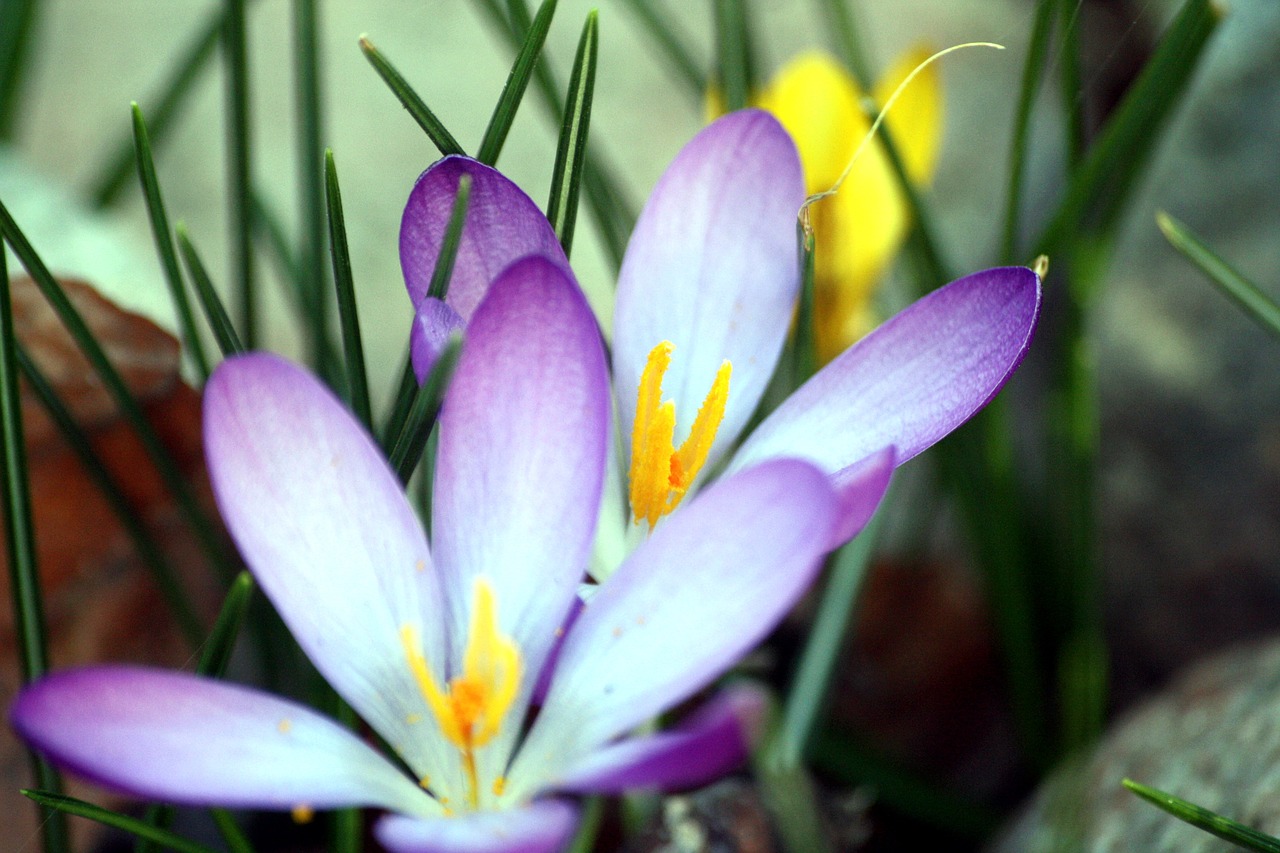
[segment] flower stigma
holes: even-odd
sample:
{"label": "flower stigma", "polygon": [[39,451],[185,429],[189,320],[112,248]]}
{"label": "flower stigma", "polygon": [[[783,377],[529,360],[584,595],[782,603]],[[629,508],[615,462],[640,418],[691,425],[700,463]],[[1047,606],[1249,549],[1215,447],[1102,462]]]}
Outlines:
{"label": "flower stigma", "polygon": [[632,438],[632,451],[629,477],[631,506],[635,523],[646,520],[650,528],[679,505],[705,463],[724,415],[729,389],[731,363],[726,359],[718,369],[711,388],[700,406],[688,436],[677,450],[674,446],[676,416],[674,400],[662,401],[662,380],[669,366],[675,346],[671,341],[662,341],[650,351],[640,379]]}
{"label": "flower stigma", "polygon": [[[438,684],[420,648],[413,625],[401,626],[401,640],[411,670],[426,703],[440,725],[442,733],[460,752],[468,787],[467,800],[473,810],[478,808],[480,792],[474,750],[487,744],[499,731],[504,718],[515,698],[521,681],[522,665],[519,649],[513,640],[499,632],[493,589],[486,578],[476,579],[474,605],[461,674],[449,680],[443,688]],[[501,788],[500,778],[494,782],[495,791]]]}

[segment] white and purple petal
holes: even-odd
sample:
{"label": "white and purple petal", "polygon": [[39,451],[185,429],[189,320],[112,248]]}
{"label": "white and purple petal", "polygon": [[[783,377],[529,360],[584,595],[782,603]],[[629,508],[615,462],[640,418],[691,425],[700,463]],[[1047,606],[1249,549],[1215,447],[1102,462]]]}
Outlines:
{"label": "white and purple petal", "polygon": [[[332,394],[304,369],[270,354],[252,354],[225,360],[209,379],[204,398],[204,439],[211,481],[221,514],[246,563],[304,651],[331,685],[420,773],[442,763],[447,747],[434,734],[435,718],[423,714],[423,698],[410,670],[401,641],[401,627],[412,625],[428,660],[440,664],[447,653],[441,592],[422,529],[398,482],[370,437]],[[417,726],[408,721],[426,716]]]}
{"label": "white and purple petal", "polygon": [[768,700],[760,688],[745,682],[728,686],[674,729],[609,744],[590,754],[567,772],[558,786],[559,790],[584,793],[621,793],[628,790],[648,788],[677,791],[706,784],[739,767],[746,759],[762,731]]}
{"label": "white and purple petal", "polygon": [[519,644],[530,689],[575,598],[586,564],[599,509],[609,426],[608,378],[597,324],[581,292],[561,267],[541,257],[528,257],[514,264],[499,276],[471,320],[459,362],[440,419],[433,510],[434,549],[445,583],[455,636],[466,636],[475,579],[485,575],[494,589],[500,626]]}
{"label": "white and purple petal", "polygon": [[424,816],[443,814],[441,806],[349,730],[305,707],[251,689],[181,673],[132,667],[114,666],[65,671],[48,676],[23,690],[9,714],[18,735],[59,765],[100,785],[146,799],[183,804],[287,810],[300,806],[317,809],[353,806],[371,806]]}
{"label": "white and purple petal", "polygon": [[730,472],[775,456],[794,456],[808,459],[833,475],[884,447],[896,447],[898,465],[913,457],[962,424],[994,397],[1021,361],[1029,345],[1039,313],[1041,294],[1039,278],[1028,268],[1008,267],[973,273],[931,293],[900,312],[835,359],[780,405],[748,438],[729,464]]}
{"label": "white and purple petal", "polygon": [[677,403],[677,443],[685,436],[723,360],[731,360],[733,373],[726,412],[708,466],[735,440],[754,409],[772,373],[785,338],[799,286],[795,217],[804,199],[804,179],[794,143],[774,117],[755,109],[724,116],[699,133],[676,157],[651,194],[633,232],[619,276],[614,317],[614,374],[623,434],[629,434],[634,418],[638,383],[650,350],[665,339],[676,344],[663,392]]}
{"label": "white and purple petal", "polygon": [[808,464],[797,460],[772,460],[710,487],[679,512],[666,518],[589,601],[565,641],[547,699],[508,776],[512,796],[528,796],[557,781],[567,769],[604,744],[705,687],[771,630],[813,580],[837,523],[837,497],[825,476]]}
{"label": "white and purple petal", "polygon": [[387,815],[375,824],[374,832],[378,841],[392,853],[555,853],[566,847],[577,825],[577,813],[570,804],[558,800],[542,800],[511,810],[457,814],[445,819],[419,819],[401,815]]}
{"label": "white and purple petal", "polygon": [[426,296],[447,228],[460,179],[468,175],[472,181],[466,217],[445,301],[467,322],[492,282],[512,262],[527,255],[541,255],[568,269],[568,262],[545,215],[521,189],[495,169],[463,156],[449,156],[433,164],[417,180],[403,212],[400,236],[400,258],[406,285],[415,308]]}
{"label": "white and purple petal", "polygon": [[410,345],[411,362],[419,385],[425,382],[431,370],[454,334],[462,331],[466,322],[448,303],[432,297],[426,297],[419,302],[415,311],[415,318],[411,328]]}

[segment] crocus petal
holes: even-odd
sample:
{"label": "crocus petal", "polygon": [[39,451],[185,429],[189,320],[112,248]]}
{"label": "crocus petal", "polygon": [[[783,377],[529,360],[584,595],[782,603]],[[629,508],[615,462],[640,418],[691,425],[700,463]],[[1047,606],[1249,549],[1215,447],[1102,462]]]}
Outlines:
{"label": "crocus petal", "polygon": [[400,236],[400,258],[406,286],[415,306],[426,296],[452,210],[459,180],[466,174],[472,181],[467,212],[446,300],[467,322],[496,276],[516,259],[532,254],[545,256],[568,269],[568,263],[552,228],[541,210],[522,190],[495,169],[463,156],[450,156],[437,162],[421,175],[412,190],[403,215]]}
{"label": "crocus petal", "polygon": [[426,816],[442,813],[440,805],[347,729],[305,707],[251,689],[180,673],[131,667],[100,667],[56,673],[24,689],[11,711],[11,721],[18,734],[58,764],[96,783],[146,799],[185,804],[289,810],[298,806],[320,809],[350,806],[373,806]]}
{"label": "crocus petal", "polygon": [[598,749],[569,771],[557,789],[585,793],[617,793],[636,788],[686,789],[703,785],[735,769],[745,761],[763,726],[767,703],[766,694],[758,687],[743,682],[725,689],[674,730],[626,740]]}
{"label": "crocus petal", "polygon": [[415,313],[415,319],[411,329],[411,359],[416,378],[420,384],[425,382],[433,366],[445,348],[451,336],[465,326],[463,319],[449,304],[433,297],[426,297],[418,303]]}
{"label": "crocus petal", "polygon": [[666,518],[589,601],[565,642],[547,699],[508,777],[510,793],[518,798],[557,782],[561,774],[591,751],[692,694],[720,674],[773,628],[812,580],[836,522],[836,497],[825,476],[810,465],[796,460],[772,460],[729,479],[716,482],[680,512]]}
{"label": "crocus petal", "polygon": [[1026,352],[1040,311],[1040,279],[1029,268],[1009,267],[974,273],[933,292],[897,314],[820,371],[792,395],[755,430],[730,463],[729,470],[737,470],[774,456],[805,457],[832,474],[885,447],[895,446],[898,465],[915,456],[967,420],[999,391]]}
{"label": "crocus petal", "polygon": [[[424,727],[433,726],[407,660],[400,633],[403,626],[413,625],[429,661],[445,657],[440,589],[421,528],[397,480],[373,442],[331,393],[306,371],[274,355],[252,354],[224,361],[209,380],[204,397],[204,439],[214,493],[225,522],[247,564],[305,652],[328,682],[419,772],[442,763],[441,738],[424,736]],[[417,726],[408,722],[421,716],[427,719]]]}
{"label": "crocus petal", "polygon": [[885,448],[833,474],[831,480],[839,497],[839,521],[831,543],[833,549],[855,537],[871,519],[887,491],[893,471],[896,466],[896,451],[892,448]]}
{"label": "crocus petal", "polygon": [[609,422],[608,380],[598,328],[583,295],[561,267],[543,258],[527,257],[502,272],[473,317],[441,417],[433,507],[436,551],[459,636],[465,635],[475,579],[483,574],[492,582],[501,628],[518,642],[531,680],[537,673],[574,598],[585,568],[599,508]]}
{"label": "crocus petal", "polygon": [[651,194],[633,232],[619,276],[614,318],[614,373],[623,435],[629,435],[635,417],[637,389],[649,352],[663,340],[676,344],[663,395],[676,401],[676,442],[683,441],[724,359],[733,363],[727,408],[707,465],[712,466],[722,449],[731,445],[754,409],[772,373],[783,343],[799,286],[795,220],[805,193],[796,146],[774,117],[755,109],[726,115],[699,133],[676,157]]}
{"label": "crocus petal", "polygon": [[378,821],[374,829],[377,840],[392,853],[551,853],[564,849],[571,837],[577,824],[577,813],[571,805],[557,800],[542,800],[514,810],[457,814],[445,819],[417,819],[401,815],[389,815]]}

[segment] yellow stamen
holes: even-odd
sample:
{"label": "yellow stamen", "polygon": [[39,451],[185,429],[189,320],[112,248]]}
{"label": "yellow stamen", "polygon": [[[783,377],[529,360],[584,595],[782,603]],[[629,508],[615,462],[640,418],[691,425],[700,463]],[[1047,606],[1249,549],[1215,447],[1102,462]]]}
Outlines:
{"label": "yellow stamen", "polygon": [[308,824],[314,817],[314,810],[308,804],[299,804],[292,807],[291,814],[293,821],[297,824]]}
{"label": "yellow stamen", "polygon": [[640,379],[632,438],[632,455],[629,475],[630,501],[635,523],[646,520],[651,528],[679,505],[705,463],[724,415],[728,396],[731,365],[727,360],[720,365],[713,384],[698,411],[688,436],[677,450],[674,446],[676,416],[674,400],[661,401],[662,380],[670,364],[674,344],[664,340],[651,350]]}
{"label": "yellow stamen", "polygon": [[439,723],[444,736],[460,750],[465,774],[469,785],[469,805],[478,808],[479,784],[476,773],[475,749],[488,743],[498,732],[519,688],[522,668],[519,651],[513,640],[499,632],[493,591],[486,578],[476,580],[474,606],[461,675],[453,677],[443,689],[437,682],[421,651],[413,625],[401,626],[401,640],[408,663],[427,705]]}

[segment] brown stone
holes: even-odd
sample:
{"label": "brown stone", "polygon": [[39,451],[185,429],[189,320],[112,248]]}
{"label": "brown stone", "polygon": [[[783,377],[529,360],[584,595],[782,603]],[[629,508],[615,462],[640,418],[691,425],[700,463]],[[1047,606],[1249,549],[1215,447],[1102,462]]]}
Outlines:
{"label": "brown stone", "polygon": [[[61,668],[101,661],[130,661],[177,667],[189,662],[191,656],[146,566],[139,560],[124,529],[32,391],[23,384],[22,403],[38,564],[45,609],[51,666]],[[133,430],[122,420],[111,398],[31,280],[19,279],[12,283],[16,336],[62,398],[159,547],[182,574],[181,583],[206,617],[216,603],[211,571]],[[211,508],[202,456],[198,394],[180,379],[178,341],[147,319],[119,309],[83,282],[67,281],[66,291],[137,399],[177,465],[204,504]],[[27,754],[5,726],[0,732],[0,820],[7,841],[17,841],[19,849],[35,832],[35,809],[16,790],[32,785]],[[0,585],[0,705],[8,708],[21,682],[8,582]],[[86,845],[97,829],[86,821],[72,820],[79,845]],[[101,800],[101,796],[72,780],[68,792]]]}

